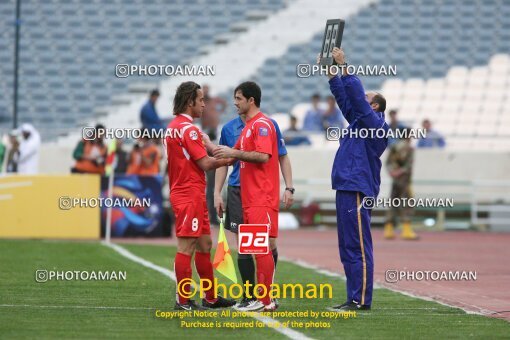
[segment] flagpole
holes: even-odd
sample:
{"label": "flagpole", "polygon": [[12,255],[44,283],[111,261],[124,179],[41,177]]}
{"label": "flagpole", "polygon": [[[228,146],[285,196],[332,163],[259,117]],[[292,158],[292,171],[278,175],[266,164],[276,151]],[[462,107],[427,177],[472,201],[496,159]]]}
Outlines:
{"label": "flagpole", "polygon": [[[109,176],[108,189],[108,196],[110,203],[113,195],[113,190],[115,171],[117,159],[115,152],[116,146],[116,140],[111,141],[108,149],[107,162],[106,168],[106,172]],[[105,242],[110,245],[111,237],[111,225],[112,205],[107,207],[106,221]],[[109,157],[113,157],[110,164]]]}
{"label": "flagpole", "polygon": [[[107,208],[106,222],[105,239],[106,243],[108,244],[110,243],[111,235],[111,223],[112,205],[110,204]],[[115,171],[111,171],[111,174],[109,175],[108,194],[109,201],[111,201],[113,194],[114,175]]]}

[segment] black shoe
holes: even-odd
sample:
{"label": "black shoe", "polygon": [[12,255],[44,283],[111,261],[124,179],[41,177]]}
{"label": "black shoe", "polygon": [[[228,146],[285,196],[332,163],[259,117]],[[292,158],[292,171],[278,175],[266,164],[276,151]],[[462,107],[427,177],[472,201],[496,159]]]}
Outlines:
{"label": "black shoe", "polygon": [[338,310],[350,304],[351,302],[352,301],[347,301],[343,303],[343,304],[332,307],[331,308],[331,309],[336,310]]}
{"label": "black shoe", "polygon": [[213,303],[208,302],[206,299],[202,299],[202,306],[205,308],[210,309],[225,308],[234,306],[237,302],[233,299],[229,299],[223,298],[224,297],[218,295],[217,300]]}
{"label": "black shoe", "polygon": [[198,305],[193,301],[195,300],[189,300],[187,303],[183,304],[181,304],[177,302],[176,303],[174,307],[174,310],[184,310],[188,311],[195,310],[204,310],[206,309],[199,305]]}
{"label": "black shoe", "polygon": [[341,305],[333,307],[333,310],[341,312],[346,311],[353,311],[368,310],[372,309],[370,305],[361,305],[359,304],[355,301],[350,301],[352,302],[347,302]]}

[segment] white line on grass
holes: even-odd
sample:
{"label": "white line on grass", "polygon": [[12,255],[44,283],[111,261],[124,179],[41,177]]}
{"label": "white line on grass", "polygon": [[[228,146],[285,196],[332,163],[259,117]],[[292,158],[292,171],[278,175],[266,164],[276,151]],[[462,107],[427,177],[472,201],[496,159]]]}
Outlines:
{"label": "white line on grass", "polygon": [[8,307],[31,308],[46,308],[65,309],[69,308],[76,309],[102,309],[125,310],[150,310],[155,308],[141,307],[127,307],[105,306],[86,306],[64,305],[38,305],[18,304],[20,305],[12,304],[0,304],[0,307]]}
{"label": "white line on grass", "polygon": [[176,277],[174,272],[170,271],[170,270],[154,264],[144,259],[133,254],[124,248],[115,244],[103,242],[104,245],[110,247],[123,256],[127,258],[148,268],[150,268],[170,278],[174,281],[176,281]]}
{"label": "white line on grass", "polygon": [[[449,304],[442,301],[436,300],[430,297],[416,295],[411,293],[386,286],[374,282],[373,286],[375,290],[376,289],[387,289],[394,292],[410,297],[420,299],[425,301],[434,302],[444,306],[463,310],[466,314],[484,315],[486,316],[495,312],[475,306],[470,306],[474,308],[479,309],[479,312],[470,310],[454,305]],[[334,277],[339,278],[343,281],[347,281],[344,275],[327,270],[321,268],[315,265],[313,265],[301,260],[296,260],[288,258],[281,256],[282,260],[289,262],[308,269],[316,271],[316,272],[330,277]],[[390,309],[388,308],[376,308],[379,309]]]}
{"label": "white line on grass", "polygon": [[[176,281],[175,273],[167,269],[154,264],[144,259],[133,254],[124,248],[116,244],[109,243],[103,242],[104,245],[110,247],[121,255],[129,259],[146,267],[153,269],[175,281]],[[272,329],[292,339],[312,340],[313,339],[306,336],[306,335],[290,328],[274,327],[269,327]],[[279,321],[276,320],[269,317],[259,316],[253,316],[253,318],[267,325],[271,324],[273,326],[277,325],[281,326]]]}

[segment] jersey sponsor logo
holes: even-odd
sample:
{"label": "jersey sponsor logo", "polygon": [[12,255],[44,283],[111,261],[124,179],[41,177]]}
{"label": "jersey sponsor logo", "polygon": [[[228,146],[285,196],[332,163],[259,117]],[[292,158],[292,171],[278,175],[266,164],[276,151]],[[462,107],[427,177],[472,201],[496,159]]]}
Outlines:
{"label": "jersey sponsor logo", "polygon": [[239,254],[269,254],[269,226],[266,224],[240,224],[238,231],[238,250]]}
{"label": "jersey sponsor logo", "polygon": [[195,130],[191,130],[193,131],[190,131],[189,135],[192,141],[193,140],[197,140],[198,138],[198,134]]}
{"label": "jersey sponsor logo", "polygon": [[263,127],[260,127],[259,130],[259,136],[268,136],[268,129]]}

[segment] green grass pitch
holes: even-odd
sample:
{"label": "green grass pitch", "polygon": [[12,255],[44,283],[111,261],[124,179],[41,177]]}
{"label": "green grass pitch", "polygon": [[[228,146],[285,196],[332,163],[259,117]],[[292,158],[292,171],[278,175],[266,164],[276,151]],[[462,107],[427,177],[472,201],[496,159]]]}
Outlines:
{"label": "green grass pitch", "polygon": [[[87,242],[0,240],[0,338],[95,338],[191,338],[282,339],[288,337],[268,327],[253,329],[223,329],[181,328],[179,320],[162,320],[155,317],[155,310],[172,311],[175,300],[175,283],[160,273],[123,257],[112,249],[97,242]],[[446,338],[507,338],[510,333],[510,324],[506,321],[466,313],[461,310],[410,297],[383,289],[375,289],[373,311],[358,314],[356,318],[331,320],[325,319],[317,320],[331,323],[329,328],[294,329],[308,337],[317,339],[346,338],[411,338],[415,339]],[[334,288],[333,299],[280,299],[280,311],[312,310],[323,311],[329,306],[343,302],[345,298],[344,282],[289,262],[279,261],[276,277],[278,283],[330,283]],[[127,281],[51,281],[40,283],[35,282],[35,272],[39,269],[54,270],[127,271]],[[172,269],[176,248],[171,246],[121,245],[134,254],[163,268]],[[281,322],[289,319],[275,318]],[[305,322],[309,320],[291,319]],[[222,283],[228,282],[220,277]]]}

